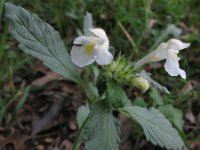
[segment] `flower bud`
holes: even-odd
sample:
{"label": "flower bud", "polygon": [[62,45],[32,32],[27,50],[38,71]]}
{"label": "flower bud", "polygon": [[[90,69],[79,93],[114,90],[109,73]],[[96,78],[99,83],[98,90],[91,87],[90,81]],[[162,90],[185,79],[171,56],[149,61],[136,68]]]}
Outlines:
{"label": "flower bud", "polygon": [[135,77],[133,78],[132,78],[131,82],[133,86],[141,90],[143,93],[147,91],[150,87],[149,82],[145,79],[141,77]]}
{"label": "flower bud", "polygon": [[116,60],[114,61],[110,64],[105,67],[105,69],[104,74],[106,79],[110,80],[114,80],[118,82],[120,84],[129,84],[131,80],[134,76],[135,70],[134,72],[133,64],[131,63],[126,59],[122,56],[121,56]]}
{"label": "flower bud", "polygon": [[145,79],[139,76],[136,76],[136,71],[133,66],[133,63],[129,62],[127,59],[122,56],[121,55],[118,59],[114,61],[110,64],[106,66],[104,71],[104,75],[103,79],[108,81],[113,80],[117,82],[122,85],[130,85],[135,87],[139,89],[143,92],[146,92],[150,87],[149,82]]}

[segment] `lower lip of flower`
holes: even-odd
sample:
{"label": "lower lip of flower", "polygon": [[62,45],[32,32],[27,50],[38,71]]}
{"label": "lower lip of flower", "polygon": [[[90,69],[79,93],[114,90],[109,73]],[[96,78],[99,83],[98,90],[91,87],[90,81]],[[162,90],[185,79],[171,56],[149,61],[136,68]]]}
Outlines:
{"label": "lower lip of flower", "polygon": [[84,48],[85,49],[85,53],[88,55],[91,55],[93,53],[95,46],[95,44],[93,43],[87,43]]}

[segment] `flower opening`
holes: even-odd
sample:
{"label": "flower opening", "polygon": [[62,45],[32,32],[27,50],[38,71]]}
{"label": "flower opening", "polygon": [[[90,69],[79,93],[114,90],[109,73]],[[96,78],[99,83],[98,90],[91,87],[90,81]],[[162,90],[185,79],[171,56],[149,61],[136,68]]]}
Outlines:
{"label": "flower opening", "polygon": [[71,59],[74,64],[80,67],[83,67],[87,65],[92,64],[95,60],[98,64],[102,65],[106,65],[110,63],[112,61],[113,57],[111,53],[109,51],[109,41],[104,30],[99,28],[93,28],[95,29],[90,29],[90,33],[91,31],[93,34],[93,36],[81,36],[79,37],[74,40],[74,44],[71,51]]}

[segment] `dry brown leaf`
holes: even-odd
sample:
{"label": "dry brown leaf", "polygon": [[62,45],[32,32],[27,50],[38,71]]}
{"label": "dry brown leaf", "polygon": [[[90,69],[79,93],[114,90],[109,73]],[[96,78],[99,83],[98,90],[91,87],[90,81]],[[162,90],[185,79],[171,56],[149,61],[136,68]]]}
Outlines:
{"label": "dry brown leaf", "polygon": [[191,91],[195,88],[197,87],[198,83],[198,82],[194,80],[190,80],[187,84],[185,84],[183,88],[182,87],[181,92],[187,93]]}
{"label": "dry brown leaf", "polygon": [[35,72],[40,72],[44,74],[45,74],[50,71],[50,69],[43,65],[42,61],[37,61],[35,65],[33,66],[32,70]]}
{"label": "dry brown leaf", "polygon": [[131,150],[132,148],[132,142],[129,140],[128,140],[131,135],[132,135],[133,127],[132,121],[131,121],[124,116],[120,114],[119,116],[121,124],[122,127],[123,125],[123,128],[121,128],[121,137],[122,141],[120,145],[120,149],[127,150]]}
{"label": "dry brown leaf", "polygon": [[200,112],[199,112],[196,118],[197,123],[200,125]]}
{"label": "dry brown leaf", "polygon": [[193,150],[200,150],[200,142],[194,142],[196,143],[192,143],[190,146],[190,149]]}
{"label": "dry brown leaf", "polygon": [[44,145],[38,145],[36,149],[39,150],[45,150],[45,149]]}
{"label": "dry brown leaf", "polygon": [[155,19],[149,19],[148,26],[148,28],[149,30],[153,28],[156,23],[157,25],[158,21]]}
{"label": "dry brown leaf", "polygon": [[196,120],[194,114],[190,111],[188,111],[185,116],[185,118],[189,121],[194,124],[196,124]]}
{"label": "dry brown leaf", "polygon": [[60,149],[63,149],[64,148],[68,150],[72,150],[72,149],[73,144],[68,140],[66,139],[63,141],[62,142],[60,146]]}
{"label": "dry brown leaf", "polygon": [[50,71],[46,73],[46,75],[40,78],[33,81],[32,84],[34,86],[39,87],[37,86],[42,86],[49,82],[53,80],[56,80],[63,79],[60,75],[54,72]]}
{"label": "dry brown leaf", "polygon": [[47,137],[47,139],[46,137],[44,141],[47,143],[53,143],[54,139],[50,137]]}
{"label": "dry brown leaf", "polygon": [[72,130],[76,130],[77,129],[77,125],[75,120],[71,120],[69,123],[69,128]]}
{"label": "dry brown leaf", "polygon": [[191,109],[193,109],[191,107],[191,103],[189,103],[188,109],[185,115],[185,117],[189,122],[190,120],[190,123],[196,124],[196,120],[194,115]]}
{"label": "dry brown leaf", "polygon": [[28,136],[24,135],[19,135],[16,134],[12,135],[8,137],[4,138],[0,138],[0,148],[2,148],[8,144],[13,144],[16,150],[25,150],[25,143],[28,138]]}
{"label": "dry brown leaf", "polygon": [[49,110],[42,118],[38,117],[33,111],[32,114],[33,117],[32,122],[32,131],[31,135],[34,135],[48,128],[52,125],[52,123],[56,118],[62,108],[63,104],[63,98],[57,97],[54,101]]}
{"label": "dry brown leaf", "polygon": [[188,32],[191,32],[196,34],[199,35],[198,29],[193,26],[189,27],[183,22],[182,22],[179,24],[181,28]]}

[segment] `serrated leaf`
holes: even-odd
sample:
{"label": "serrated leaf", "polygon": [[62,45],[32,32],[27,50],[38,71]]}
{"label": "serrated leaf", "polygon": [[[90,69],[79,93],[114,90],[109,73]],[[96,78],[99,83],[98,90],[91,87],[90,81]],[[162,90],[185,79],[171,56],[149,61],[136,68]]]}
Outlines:
{"label": "serrated leaf", "polygon": [[152,87],[159,89],[159,90],[168,94],[170,94],[169,90],[165,87],[160,84],[156,81],[154,80],[150,77],[151,75],[152,74],[145,72],[144,70],[142,71],[141,72],[136,74],[136,75],[141,77],[147,80]]}
{"label": "serrated leaf", "polygon": [[96,103],[91,107],[90,118],[85,126],[85,127],[83,131],[83,140],[85,144],[85,150],[117,150],[120,140],[120,124],[118,120],[114,118],[112,113],[112,109],[107,106],[106,106],[104,101],[100,101]]}
{"label": "serrated leaf", "polygon": [[79,107],[77,114],[77,121],[79,128],[80,128],[83,123],[88,116],[90,112],[88,104],[87,105],[83,105]]}
{"label": "serrated leaf", "polygon": [[71,59],[65,47],[64,43],[61,39],[59,33],[56,31],[48,24],[43,21],[35,15],[22,8],[23,7],[16,6],[10,3],[6,3],[5,6],[5,11],[6,11],[5,15],[9,22],[12,28],[12,31],[11,31],[13,35],[19,43],[19,48],[23,50],[23,51],[32,55],[38,58],[43,61],[44,64],[55,72],[59,74],[80,84],[81,80],[76,67],[75,66],[71,61]]}
{"label": "serrated leaf", "polygon": [[175,126],[181,131],[183,131],[183,126],[184,122],[183,117],[183,113],[180,109],[176,108],[173,106],[169,104],[168,105],[160,106],[159,109]]}
{"label": "serrated leaf", "polygon": [[157,110],[158,109],[152,108],[148,109],[136,106],[132,106],[134,107],[126,107],[122,110],[130,114],[132,118],[136,120],[142,127],[144,131],[146,137],[148,141],[151,141],[154,145],[158,145],[162,147],[164,147],[170,150],[170,149],[175,150],[181,150],[184,145],[184,144],[178,133],[176,129],[173,128],[170,122],[166,119],[164,115]]}
{"label": "serrated leaf", "polygon": [[87,11],[85,17],[84,15],[84,20],[83,24],[84,28],[84,35],[87,36],[92,36],[92,34],[89,29],[92,29],[93,27],[93,21],[92,14],[88,12]]}

